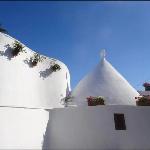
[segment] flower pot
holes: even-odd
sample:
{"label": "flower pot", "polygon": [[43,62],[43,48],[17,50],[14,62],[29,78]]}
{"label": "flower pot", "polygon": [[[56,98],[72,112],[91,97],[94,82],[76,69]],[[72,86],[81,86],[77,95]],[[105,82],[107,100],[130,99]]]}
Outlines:
{"label": "flower pot", "polygon": [[96,106],[96,103],[90,100],[88,100],[88,106]]}
{"label": "flower pot", "polygon": [[87,97],[88,106],[94,106],[101,105],[105,105],[104,100],[102,97],[95,97],[89,96],[91,97]]}
{"label": "flower pot", "polygon": [[52,71],[56,72],[56,71],[61,69],[59,65],[58,64],[54,64],[56,65],[51,66]]}
{"label": "flower pot", "polygon": [[136,105],[139,106],[150,106],[150,100],[147,100],[143,101],[136,101]]}
{"label": "flower pot", "polygon": [[88,100],[88,106],[94,106],[101,105],[105,105],[104,102],[104,101],[91,100]]}
{"label": "flower pot", "polygon": [[150,86],[146,86],[148,87],[145,87],[145,91],[150,91]]}
{"label": "flower pot", "polygon": [[38,62],[34,60],[34,61],[31,62],[32,66],[32,67],[36,66]]}
{"label": "flower pot", "polygon": [[13,49],[12,51],[12,55],[15,56],[17,56],[19,53],[20,52],[19,49]]}

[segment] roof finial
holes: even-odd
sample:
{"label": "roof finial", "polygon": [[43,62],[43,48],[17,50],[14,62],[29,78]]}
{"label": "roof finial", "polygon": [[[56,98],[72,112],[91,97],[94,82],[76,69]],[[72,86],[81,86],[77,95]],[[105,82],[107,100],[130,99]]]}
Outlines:
{"label": "roof finial", "polygon": [[100,55],[102,60],[105,59],[106,53],[105,49],[103,49],[100,51]]}

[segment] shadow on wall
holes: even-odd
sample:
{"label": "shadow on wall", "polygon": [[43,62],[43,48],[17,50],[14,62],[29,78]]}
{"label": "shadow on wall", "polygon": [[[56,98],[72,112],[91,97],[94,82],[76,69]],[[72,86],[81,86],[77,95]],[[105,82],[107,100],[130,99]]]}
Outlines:
{"label": "shadow on wall", "polygon": [[9,44],[8,44],[4,46],[6,49],[4,53],[4,51],[0,51],[0,55],[3,56],[4,56],[8,59],[6,60],[11,60],[12,56],[13,57],[12,53],[12,49]]}
{"label": "shadow on wall", "polygon": [[[0,51],[0,56],[3,56],[7,58],[7,60],[11,60],[13,58],[12,51],[12,47],[8,44],[4,46],[6,49],[5,51]],[[50,67],[44,70],[45,71],[40,71],[39,73],[41,78],[44,78],[42,79],[46,78],[51,74],[52,74],[53,71],[52,71]],[[29,66],[31,68],[33,68],[32,61],[31,63],[30,59],[26,58],[28,59],[23,60],[23,62]],[[53,59],[51,63],[55,62],[57,60]]]}
{"label": "shadow on wall", "polygon": [[50,67],[46,69],[43,71],[38,72],[40,73],[40,77],[43,79],[46,78],[51,74],[52,74],[53,71],[52,71]]}
{"label": "shadow on wall", "polygon": [[50,136],[50,130],[49,132],[50,126],[50,118],[51,114],[50,116],[50,110],[46,110],[49,112],[49,118],[46,129],[45,134],[44,136],[43,134],[43,141],[42,146],[42,150],[47,150],[51,148],[49,148]]}
{"label": "shadow on wall", "polygon": [[[46,78],[50,75],[51,75],[53,71],[52,71],[50,67],[44,70],[45,71],[41,71],[39,72],[40,78],[42,78],[44,80]],[[29,59],[25,59],[27,60],[24,60],[25,65],[26,64],[31,68],[33,68],[33,66],[30,60]]]}
{"label": "shadow on wall", "polygon": [[43,80],[49,76],[54,72],[51,67],[51,65],[54,65],[56,61],[55,59],[51,59],[52,61],[51,60],[50,64],[49,68],[48,68],[43,71],[41,71],[39,72],[40,76]]}
{"label": "shadow on wall", "polygon": [[25,65],[26,64],[31,68],[33,68],[33,66],[30,60],[28,58],[24,60]]}

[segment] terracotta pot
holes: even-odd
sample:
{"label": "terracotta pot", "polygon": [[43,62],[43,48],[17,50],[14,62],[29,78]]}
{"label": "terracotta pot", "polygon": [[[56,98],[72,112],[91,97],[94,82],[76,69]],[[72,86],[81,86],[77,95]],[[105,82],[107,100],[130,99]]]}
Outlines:
{"label": "terracotta pot", "polygon": [[105,105],[104,102],[105,101],[97,101],[93,100],[95,101],[89,100],[88,101],[88,106],[94,106],[101,105]]}
{"label": "terracotta pot", "polygon": [[148,100],[144,101],[136,101],[136,105],[139,106],[150,106],[150,101]]}
{"label": "terracotta pot", "polygon": [[96,106],[96,103],[92,102],[93,101],[88,101],[88,106]]}
{"label": "terracotta pot", "polygon": [[37,65],[37,61],[33,61],[31,62],[32,66],[33,67]]}
{"label": "terracotta pot", "polygon": [[14,49],[12,52],[13,57],[14,56],[17,56],[19,52],[19,50],[18,49]]}

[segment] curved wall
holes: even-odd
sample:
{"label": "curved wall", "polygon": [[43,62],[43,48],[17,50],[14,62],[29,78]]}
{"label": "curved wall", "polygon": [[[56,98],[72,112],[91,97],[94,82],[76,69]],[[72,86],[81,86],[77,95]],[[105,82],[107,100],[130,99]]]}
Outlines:
{"label": "curved wall", "polygon": [[[46,57],[46,59],[33,68],[29,67],[29,65],[26,59],[28,59],[32,56],[34,52],[30,50],[30,49],[26,47],[24,49],[28,52],[26,53],[20,53],[20,55],[10,59],[10,48],[8,47],[8,43],[11,47],[15,39],[5,34],[1,33],[0,34],[0,89],[0,106],[12,106],[17,107],[40,108],[44,108],[46,109],[58,107],[64,107],[61,103],[61,98],[65,97],[66,95],[66,91],[70,89],[70,75],[68,70],[66,66],[61,62],[55,59],[50,58]],[[61,69],[59,71],[53,72],[50,71],[50,63],[52,63],[54,62],[60,65]]]}

